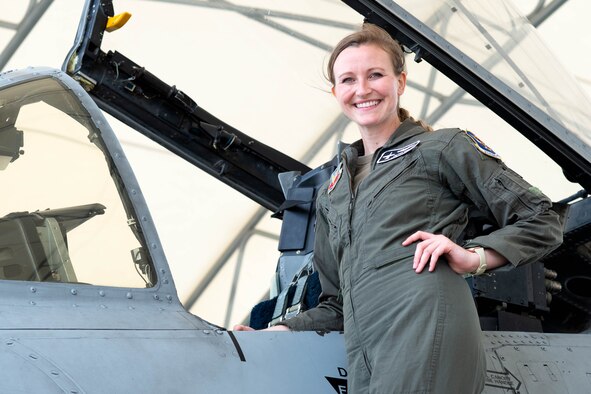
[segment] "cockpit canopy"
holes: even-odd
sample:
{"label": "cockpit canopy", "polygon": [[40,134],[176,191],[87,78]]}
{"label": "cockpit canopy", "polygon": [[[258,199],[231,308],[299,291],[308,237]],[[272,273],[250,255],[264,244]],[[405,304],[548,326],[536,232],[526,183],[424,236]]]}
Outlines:
{"label": "cockpit canopy", "polygon": [[2,204],[0,212],[0,279],[9,280],[78,283],[113,286],[136,287],[152,286],[154,281],[148,258],[144,254],[134,220],[123,204],[120,195],[121,184],[104,144],[100,131],[75,94],[56,79],[47,76],[35,80],[10,86],[0,90],[0,181],[2,192]]}

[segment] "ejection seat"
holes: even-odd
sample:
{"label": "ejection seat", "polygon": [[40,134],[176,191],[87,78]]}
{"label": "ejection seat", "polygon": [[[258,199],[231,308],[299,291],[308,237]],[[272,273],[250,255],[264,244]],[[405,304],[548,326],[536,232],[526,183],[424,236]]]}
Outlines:
{"label": "ejection seat", "polygon": [[274,215],[283,219],[278,248],[281,253],[270,292],[270,299],[260,303],[252,309],[249,325],[256,329],[262,329],[294,316],[305,310],[317,306],[321,289],[320,284],[312,263],[314,240],[314,229],[316,213],[315,208],[315,200],[319,189],[328,179],[336,167],[336,159],[303,175],[298,172],[291,172],[280,174],[279,178],[286,200]]}

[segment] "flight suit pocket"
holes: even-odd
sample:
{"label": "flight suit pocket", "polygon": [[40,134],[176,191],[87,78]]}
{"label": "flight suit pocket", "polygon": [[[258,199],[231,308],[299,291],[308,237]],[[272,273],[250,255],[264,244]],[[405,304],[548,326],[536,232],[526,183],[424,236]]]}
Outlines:
{"label": "flight suit pocket", "polygon": [[325,212],[329,228],[329,234],[331,243],[336,244],[335,241],[338,241],[340,237],[340,217],[337,212],[333,209],[325,208]]}
{"label": "flight suit pocket", "polygon": [[492,179],[490,187],[495,193],[499,197],[517,212],[525,212],[529,213],[536,212],[547,209],[548,205],[547,200],[540,190],[532,186],[520,176],[506,167],[502,167]]}
{"label": "flight suit pocket", "polygon": [[399,183],[414,167],[419,158],[415,156],[413,157],[404,158],[402,162],[398,163],[380,177],[383,179],[377,184],[372,192],[373,196],[368,203],[367,207],[371,212],[388,194],[387,192],[395,185]]}
{"label": "flight suit pocket", "polygon": [[407,260],[412,261],[412,257],[414,254],[416,246],[412,245],[407,247],[399,247],[390,249],[376,253],[371,257],[367,260],[366,264],[367,268],[380,269],[402,261]]}

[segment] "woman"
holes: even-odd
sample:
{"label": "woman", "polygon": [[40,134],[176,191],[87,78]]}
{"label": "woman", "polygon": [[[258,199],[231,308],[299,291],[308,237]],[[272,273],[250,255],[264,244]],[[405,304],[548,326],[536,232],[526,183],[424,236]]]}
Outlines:
{"label": "woman", "polygon": [[[344,38],[333,51],[328,64],[328,77],[333,86],[332,92],[346,116],[358,125],[362,139],[348,147],[341,156],[339,165],[326,186],[322,188],[317,199],[315,263],[323,287],[319,306],[281,323],[275,330],[344,330],[349,364],[349,391],[353,393],[479,393],[484,387],[486,363],[478,317],[470,290],[463,278],[463,274],[479,274],[507,263],[517,265],[535,261],[559,245],[562,239],[559,216],[551,210],[550,200],[505,166],[496,155],[472,134],[456,129],[432,131],[421,122],[414,121],[398,104],[406,85],[403,51],[383,29],[367,24],[359,31]],[[463,241],[470,212],[478,210],[500,228],[485,236]],[[248,330],[243,325],[236,330]]]}

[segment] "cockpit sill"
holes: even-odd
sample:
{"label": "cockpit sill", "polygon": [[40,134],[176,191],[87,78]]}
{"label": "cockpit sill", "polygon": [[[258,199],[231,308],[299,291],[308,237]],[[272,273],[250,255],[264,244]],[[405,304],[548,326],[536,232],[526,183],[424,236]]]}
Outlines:
{"label": "cockpit sill", "polygon": [[15,280],[0,280],[0,313],[3,317],[0,329],[50,329],[176,329],[213,328],[209,324],[185,311],[178,298],[172,277],[152,220],[142,193],[118,140],[98,107],[79,84],[61,71],[49,68],[30,68],[0,73],[0,90],[48,77],[54,79],[66,90],[70,90],[89,114],[94,125],[100,133],[108,156],[125,192],[124,198],[130,204],[145,242],[144,249],[148,249],[156,280],[153,287],[141,288],[129,288],[93,285],[84,283],[68,283]]}

